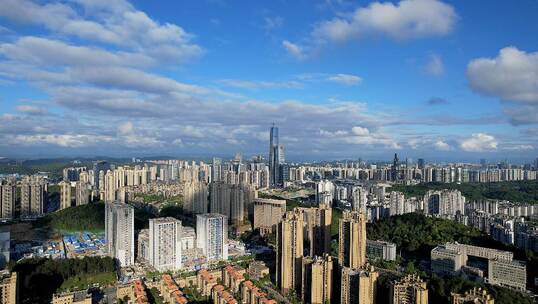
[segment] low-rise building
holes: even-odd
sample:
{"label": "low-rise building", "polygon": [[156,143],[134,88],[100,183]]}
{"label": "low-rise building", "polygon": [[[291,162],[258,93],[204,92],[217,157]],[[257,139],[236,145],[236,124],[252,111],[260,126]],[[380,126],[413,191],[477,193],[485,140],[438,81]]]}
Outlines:
{"label": "low-rise building", "polygon": [[210,272],[205,269],[201,269],[197,274],[197,287],[200,292],[203,296],[209,296],[211,295],[211,291],[214,286],[217,285],[217,278],[221,277],[220,271],[214,272]]}
{"label": "low-rise building", "polygon": [[526,281],[527,277],[526,270],[526,266],[523,262],[514,260],[513,261],[495,260],[488,260],[488,276],[486,280],[487,283],[515,289],[522,291],[526,290]]}
{"label": "low-rise building", "polygon": [[217,285],[213,287],[211,294],[212,299],[214,304],[237,304],[238,302],[229,291],[225,290],[225,287],[221,285]]}
{"label": "low-rise building", "polygon": [[90,293],[89,294],[87,290],[79,290],[81,291],[68,292],[64,293],[54,294],[52,300],[52,304],[92,304],[92,297]]}
{"label": "low-rise building", "polygon": [[377,258],[392,261],[396,260],[396,250],[397,252],[396,244],[389,242],[384,241],[380,241],[366,240],[366,253],[367,257],[372,258]]}
{"label": "low-rise building", "polygon": [[476,288],[476,287],[468,291],[463,294],[452,293],[452,304],[478,303],[479,304],[494,304],[494,298],[484,290],[481,288]]}
{"label": "low-rise building", "polygon": [[241,284],[245,279],[244,274],[246,270],[238,266],[226,265],[222,270],[222,279],[223,285],[230,289],[234,293],[238,293],[240,290]]}
{"label": "low-rise building", "polygon": [[254,261],[249,264],[248,269],[248,274],[250,278],[254,280],[258,280],[264,277],[269,275],[269,269],[265,264],[263,261]]}

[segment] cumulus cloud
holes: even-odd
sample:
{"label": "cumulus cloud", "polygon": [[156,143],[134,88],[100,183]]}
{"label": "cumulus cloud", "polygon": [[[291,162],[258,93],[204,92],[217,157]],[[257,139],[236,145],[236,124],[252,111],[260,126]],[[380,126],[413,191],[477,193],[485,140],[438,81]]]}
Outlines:
{"label": "cumulus cloud", "polygon": [[497,150],[498,143],[494,136],[488,134],[482,133],[476,133],[471,135],[471,137],[467,138],[462,141],[460,145],[461,149],[467,152],[482,152],[493,151]]}
{"label": "cumulus cloud", "polygon": [[529,104],[538,104],[538,52],[530,53],[520,50],[515,47],[502,48],[496,58],[480,58],[472,60],[467,67],[467,77],[473,90],[483,94],[496,97],[503,100]]}
{"label": "cumulus cloud", "polygon": [[449,144],[444,141],[440,140],[439,140],[434,143],[434,145],[435,149],[439,151],[448,151],[452,150],[452,148]]}
{"label": "cumulus cloud", "polygon": [[[356,8],[353,12],[344,13],[339,16],[329,20],[323,21],[315,25],[314,29],[306,40],[306,44],[320,46],[332,42],[343,42],[369,35],[382,34],[390,38],[398,40],[404,40],[436,36],[443,36],[452,32],[458,18],[454,8],[450,5],[438,0],[402,0],[396,4],[389,2],[374,2],[365,7]],[[296,52],[301,54],[301,58],[305,57],[303,47],[285,40],[286,44]]]}
{"label": "cumulus cloud", "polygon": [[358,126],[356,126],[352,128],[352,132],[354,135],[361,136],[366,136],[370,134],[369,130],[366,128]]}
{"label": "cumulus cloud", "polygon": [[424,67],[424,72],[429,75],[437,77],[443,75],[444,73],[444,65],[442,59],[439,55],[435,54],[431,54],[428,59],[427,63]]}
{"label": "cumulus cloud", "polygon": [[351,86],[360,84],[362,82],[362,78],[358,76],[354,75],[346,74],[338,74],[330,76],[327,79],[330,81],[339,83]]}
{"label": "cumulus cloud", "polygon": [[466,73],[471,87],[476,92],[489,96],[495,97],[505,102],[504,107],[504,111],[509,117],[511,122],[516,125],[538,123],[538,80],[538,52],[528,53],[515,47],[507,47],[500,50],[498,56],[493,58],[478,58],[473,60],[468,64]]}
{"label": "cumulus cloud", "polygon": [[0,12],[0,16],[22,23],[40,25],[54,32],[96,42],[103,43],[125,48],[135,48],[148,55],[162,60],[178,62],[185,62],[202,54],[203,50],[198,45],[191,43],[192,35],[188,33],[182,28],[176,25],[168,23],[162,24],[153,20],[143,12],[136,9],[127,1],[119,0],[112,2],[79,0],[68,3],[59,2],[43,3],[26,0],[1,0],[0,4],[3,8]]}

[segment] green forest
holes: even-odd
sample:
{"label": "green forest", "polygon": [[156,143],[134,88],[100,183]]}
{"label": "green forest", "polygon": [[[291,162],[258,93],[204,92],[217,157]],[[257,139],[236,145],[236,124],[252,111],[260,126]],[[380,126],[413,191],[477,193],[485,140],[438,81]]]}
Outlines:
{"label": "green forest", "polygon": [[20,303],[25,304],[50,303],[54,293],[58,291],[65,290],[69,287],[81,287],[81,283],[98,283],[102,285],[114,284],[117,279],[115,273],[115,268],[113,259],[109,257],[85,257],[81,259],[67,259],[55,260],[42,258],[38,259],[27,259],[17,263],[10,263],[9,270],[18,272]]}
{"label": "green forest", "polygon": [[56,231],[63,231],[67,232],[80,231],[103,232],[104,228],[104,223],[105,219],[104,212],[104,203],[98,202],[64,209],[59,211],[47,214],[45,217],[41,218],[35,223],[35,227],[42,228],[52,229]]}
{"label": "green forest", "polygon": [[514,181],[506,182],[484,183],[464,183],[460,184],[450,183],[427,183],[410,186],[400,185],[395,185],[390,188],[391,191],[400,191],[409,196],[423,196],[429,190],[455,189],[461,191],[464,196],[470,201],[484,199],[488,199],[509,200],[514,202],[527,203],[538,203],[538,181]]}

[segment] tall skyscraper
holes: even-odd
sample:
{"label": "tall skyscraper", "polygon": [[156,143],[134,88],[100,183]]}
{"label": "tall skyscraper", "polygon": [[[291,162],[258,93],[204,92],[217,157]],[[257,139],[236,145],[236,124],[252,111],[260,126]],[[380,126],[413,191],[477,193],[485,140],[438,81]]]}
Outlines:
{"label": "tall skyscraper", "polygon": [[332,208],[325,204],[321,204],[316,208],[306,208],[302,209],[304,213],[304,218],[307,234],[307,238],[310,244],[309,251],[309,256],[322,256],[330,253],[331,232]]}
{"label": "tall skyscraper", "polygon": [[201,248],[208,261],[221,260],[226,260],[228,257],[228,221],[227,217],[221,214],[211,213],[206,214],[201,214],[197,215],[196,229],[197,239],[197,247]]}
{"label": "tall skyscraper", "polygon": [[88,197],[90,196],[89,189],[89,185],[87,182],[81,181],[77,181],[75,187],[75,202],[76,206],[84,205],[89,203],[90,198]]}
{"label": "tall skyscraper", "polygon": [[44,177],[33,175],[35,176],[28,176],[24,178],[21,183],[21,217],[34,217],[42,215],[44,211],[45,205],[47,198],[47,183]]}
{"label": "tall skyscraper", "polygon": [[294,290],[299,293],[301,289],[302,277],[303,237],[304,222],[303,219],[304,215],[300,209],[297,208],[292,211],[286,212],[282,220],[278,225],[277,231],[276,276],[277,285],[285,295],[292,290]]}
{"label": "tall skyscraper", "polygon": [[338,259],[339,265],[343,267],[358,268],[364,266],[366,262],[366,219],[365,214],[361,211],[345,211],[339,222],[339,246]]}
{"label": "tall skyscraper", "polygon": [[134,262],[134,212],[134,208],[130,205],[117,202],[105,203],[105,238],[108,254],[118,260],[121,267],[132,265]]}
{"label": "tall skyscraper", "polygon": [[181,244],[182,226],[180,221],[174,218],[168,217],[163,218],[155,218],[149,220],[149,262],[153,267],[159,271],[168,271],[177,270],[182,267],[182,259]]}
{"label": "tall skyscraper", "polygon": [[109,163],[105,161],[97,161],[95,162],[94,163],[93,169],[94,177],[94,185],[96,189],[101,189],[102,185],[100,183],[100,172],[103,171],[103,175],[107,173],[105,172],[111,168]]}
{"label": "tall skyscraper", "polygon": [[8,220],[13,219],[15,209],[17,188],[16,185],[16,181],[11,179],[6,180],[0,180],[0,218],[4,220]]}
{"label": "tall skyscraper", "polygon": [[270,187],[277,187],[281,181],[280,174],[280,166],[284,161],[284,147],[279,144],[279,129],[273,124],[270,130],[270,136],[269,159],[270,181]]}
{"label": "tall skyscraper", "polygon": [[398,165],[399,167],[399,161],[398,156],[395,152],[394,157],[394,158],[391,170],[391,178],[393,181],[397,181],[399,178],[399,170]]}
{"label": "tall skyscraper", "polygon": [[301,296],[303,303],[322,304],[331,303],[333,283],[333,269],[334,267],[332,257],[326,254],[321,257],[307,257],[303,258],[302,283],[302,292]]}
{"label": "tall skyscraper", "polygon": [[65,209],[71,207],[72,195],[71,182],[67,181],[64,180],[59,183],[58,184],[60,192],[60,209]]}
{"label": "tall skyscraper", "polygon": [[403,278],[394,282],[391,284],[390,303],[393,304],[428,304],[428,290],[424,281],[417,275],[408,275]]}
{"label": "tall skyscraper", "polygon": [[425,160],[423,158],[419,158],[418,161],[418,168],[420,169],[424,169],[425,167]]}

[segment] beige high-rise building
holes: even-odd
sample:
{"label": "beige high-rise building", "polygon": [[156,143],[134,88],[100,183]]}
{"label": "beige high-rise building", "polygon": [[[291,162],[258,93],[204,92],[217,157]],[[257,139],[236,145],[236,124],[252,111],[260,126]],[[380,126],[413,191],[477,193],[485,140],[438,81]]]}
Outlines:
{"label": "beige high-rise building", "polygon": [[401,279],[396,281],[391,284],[390,303],[395,304],[428,304],[428,291],[426,283],[417,275],[407,275]]}
{"label": "beige high-rise building", "polygon": [[33,217],[42,215],[44,211],[44,205],[47,198],[47,188],[48,188],[46,180],[43,177],[34,175],[25,177],[21,182],[21,217]]}
{"label": "beige high-rise building", "polygon": [[302,277],[301,273],[302,269],[303,245],[303,231],[304,227],[303,214],[299,209],[293,209],[295,210],[286,212],[281,222],[278,224],[277,233],[276,274],[277,285],[285,295],[292,289],[299,293],[301,285]]}
{"label": "beige high-rise building", "polygon": [[89,186],[88,182],[78,181],[75,186],[75,202],[76,206],[84,205],[88,204],[90,200],[90,195]]}
{"label": "beige high-rise building", "polygon": [[282,217],[286,211],[286,200],[266,199],[258,198],[253,201],[254,206],[253,229],[259,229],[261,236],[272,232],[274,228],[281,221]]}
{"label": "beige high-rise building", "polygon": [[6,220],[13,219],[15,209],[16,197],[17,189],[15,180],[0,180],[0,218]]}
{"label": "beige high-rise building", "polygon": [[463,294],[452,293],[452,304],[463,304],[467,303],[486,304],[494,304],[494,299],[487,291],[476,287],[468,291]]}
{"label": "beige high-rise building", "polygon": [[65,209],[71,207],[72,198],[71,183],[68,181],[62,181],[58,184],[60,192],[60,209]]}
{"label": "beige high-rise building", "polygon": [[10,273],[7,271],[2,271],[0,274],[0,303],[5,304],[17,304],[18,300],[18,290],[17,273],[15,272]]}
{"label": "beige high-rise building", "polygon": [[252,202],[257,196],[257,192],[254,187],[247,185],[240,185],[221,182],[212,182],[210,188],[210,213],[218,213],[227,216],[229,220],[233,224],[239,224],[243,223],[251,209]]}
{"label": "beige high-rise building", "polygon": [[208,187],[206,183],[200,182],[194,181],[196,182],[186,182],[183,187],[184,209],[188,212],[195,214],[201,214],[208,213]]}
{"label": "beige high-rise building", "polygon": [[302,294],[301,296],[303,303],[320,304],[331,303],[332,296],[334,264],[331,255],[326,254],[322,257],[307,257],[303,258],[302,283]]}
{"label": "beige high-rise building", "polygon": [[358,269],[354,269],[346,267],[342,267],[341,286],[341,304],[371,304],[375,303],[376,283],[379,276],[379,273],[374,270],[373,267],[365,267]]}
{"label": "beige high-rise building", "polygon": [[366,217],[362,211],[345,211],[342,218],[339,223],[339,241],[338,262],[341,267],[359,268],[365,265],[366,261]]}
{"label": "beige high-rise building", "polygon": [[316,208],[306,208],[302,209],[304,213],[307,237],[310,246],[309,251],[310,256],[322,256],[326,253],[330,253],[331,233],[332,208],[325,204],[320,204],[320,206]]}

